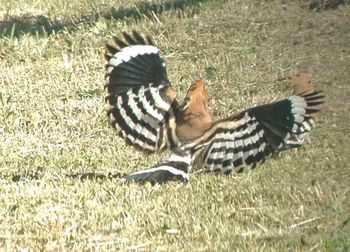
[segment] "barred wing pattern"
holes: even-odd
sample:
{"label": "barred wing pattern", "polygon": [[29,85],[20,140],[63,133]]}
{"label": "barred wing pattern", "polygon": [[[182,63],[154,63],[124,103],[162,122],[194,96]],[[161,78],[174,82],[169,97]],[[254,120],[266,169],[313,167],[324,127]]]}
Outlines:
{"label": "barred wing pattern", "polygon": [[107,113],[112,125],[118,130],[120,135],[130,144],[141,150],[150,152],[161,151],[169,147],[170,144],[168,135],[173,133],[168,131],[170,125],[174,123],[174,108],[176,101],[174,97],[174,93],[168,81],[165,65],[159,54],[159,50],[153,44],[151,38],[144,38],[134,31],[132,35],[125,33],[123,34],[124,40],[115,37],[112,45],[107,45],[107,50],[105,56],[107,60],[106,69],[106,83],[105,88],[107,92],[106,100],[111,107]]}
{"label": "barred wing pattern", "polygon": [[121,137],[138,149],[148,152],[157,152],[167,149],[172,153],[169,159],[155,166],[125,176],[122,180],[127,181],[143,182],[148,181],[159,183],[176,180],[186,182],[189,178],[188,174],[193,165],[202,165],[206,170],[229,174],[233,171],[241,172],[245,166],[255,167],[274,153],[300,146],[306,136],[314,126],[313,114],[319,111],[319,105],[323,103],[324,94],[317,92],[312,92],[291,96],[284,100],[273,103],[255,107],[213,123],[207,105],[208,96],[203,84],[193,85],[188,92],[182,105],[178,104],[173,90],[168,80],[165,65],[151,39],[142,37],[134,31],[131,35],[123,32],[123,39],[115,38],[113,45],[107,45],[106,84],[107,93],[106,100],[109,104],[110,108],[107,113],[112,125],[118,130]]}
{"label": "barred wing pattern", "polygon": [[255,168],[257,164],[263,163],[273,153],[293,148],[300,147],[306,135],[313,128],[314,124],[312,114],[319,111],[318,105],[322,104],[324,96],[321,92],[312,92],[314,93],[303,94],[299,96],[291,96],[287,99],[270,104],[260,106],[249,109],[239,114],[217,122],[202,136],[195,141],[185,146],[186,149],[193,150],[202,148],[204,153],[202,162],[206,170],[230,174],[233,169],[237,172],[243,171],[245,165]]}

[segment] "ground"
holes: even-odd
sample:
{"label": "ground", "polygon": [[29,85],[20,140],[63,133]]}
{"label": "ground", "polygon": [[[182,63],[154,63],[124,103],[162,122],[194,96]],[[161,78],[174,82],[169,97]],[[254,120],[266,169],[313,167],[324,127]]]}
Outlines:
{"label": "ground", "polygon": [[[52,1],[24,0],[12,1],[0,0],[0,204],[0,250],[10,251],[65,250],[106,250],[259,251],[349,251],[350,215],[350,118],[350,6],[348,0],[334,8],[309,8],[305,1],[228,1],[221,0],[131,1]],[[107,122],[104,101],[104,45],[113,36],[132,29],[151,35],[165,58],[170,79],[180,100],[193,80],[205,79],[210,96],[210,107],[216,119],[253,106],[281,99],[291,94],[290,85],[278,79],[300,73],[308,74],[318,89],[324,90],[327,98],[308,142],[299,150],[286,152],[273,158],[253,171],[233,176],[216,176],[198,173],[192,174],[188,184],[174,183],[159,186],[131,184],[122,185],[114,175],[134,171],[154,164],[166,158],[168,154],[146,156],[128,147]]]}

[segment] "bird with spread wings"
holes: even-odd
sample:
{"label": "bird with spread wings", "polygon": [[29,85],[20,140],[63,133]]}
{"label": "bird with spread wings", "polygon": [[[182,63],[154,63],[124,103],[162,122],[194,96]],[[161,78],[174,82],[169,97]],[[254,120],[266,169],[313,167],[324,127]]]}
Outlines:
{"label": "bird with spread wings", "polygon": [[213,121],[208,108],[208,94],[202,81],[195,81],[190,87],[182,103],[177,100],[172,86],[168,78],[166,67],[158,49],[150,37],[145,37],[134,31],[130,34],[124,32],[122,38],[114,37],[112,43],[106,46],[105,57],[107,61],[105,78],[106,100],[110,107],[107,114],[112,125],[126,142],[139,150],[149,153],[161,152],[168,149],[171,154],[169,158],[156,166],[132,173],[123,177],[124,181],[163,183],[169,181],[188,181],[190,169],[194,166],[198,166],[208,171],[227,174],[243,171],[245,165],[253,168],[262,163],[274,153],[301,146],[304,139],[314,126],[313,114],[319,111],[319,105],[323,103],[324,95],[320,91],[306,92],[291,96],[283,100],[272,103],[251,108],[223,119]]}

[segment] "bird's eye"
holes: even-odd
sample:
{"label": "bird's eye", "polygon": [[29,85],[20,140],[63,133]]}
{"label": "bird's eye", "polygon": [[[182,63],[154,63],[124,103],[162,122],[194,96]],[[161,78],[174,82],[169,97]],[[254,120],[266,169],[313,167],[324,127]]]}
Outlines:
{"label": "bird's eye", "polygon": [[190,91],[194,91],[192,90],[196,89],[196,84],[192,84],[189,89]]}

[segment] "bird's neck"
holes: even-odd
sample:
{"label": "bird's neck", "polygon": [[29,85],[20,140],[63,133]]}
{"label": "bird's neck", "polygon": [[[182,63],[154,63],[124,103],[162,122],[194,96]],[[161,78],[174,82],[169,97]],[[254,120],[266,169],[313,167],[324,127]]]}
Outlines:
{"label": "bird's neck", "polygon": [[198,137],[202,135],[207,129],[211,127],[212,121],[210,113],[207,104],[207,100],[202,102],[198,102],[190,106],[184,110],[179,112],[177,119],[177,130],[179,138],[184,141],[189,141]]}

